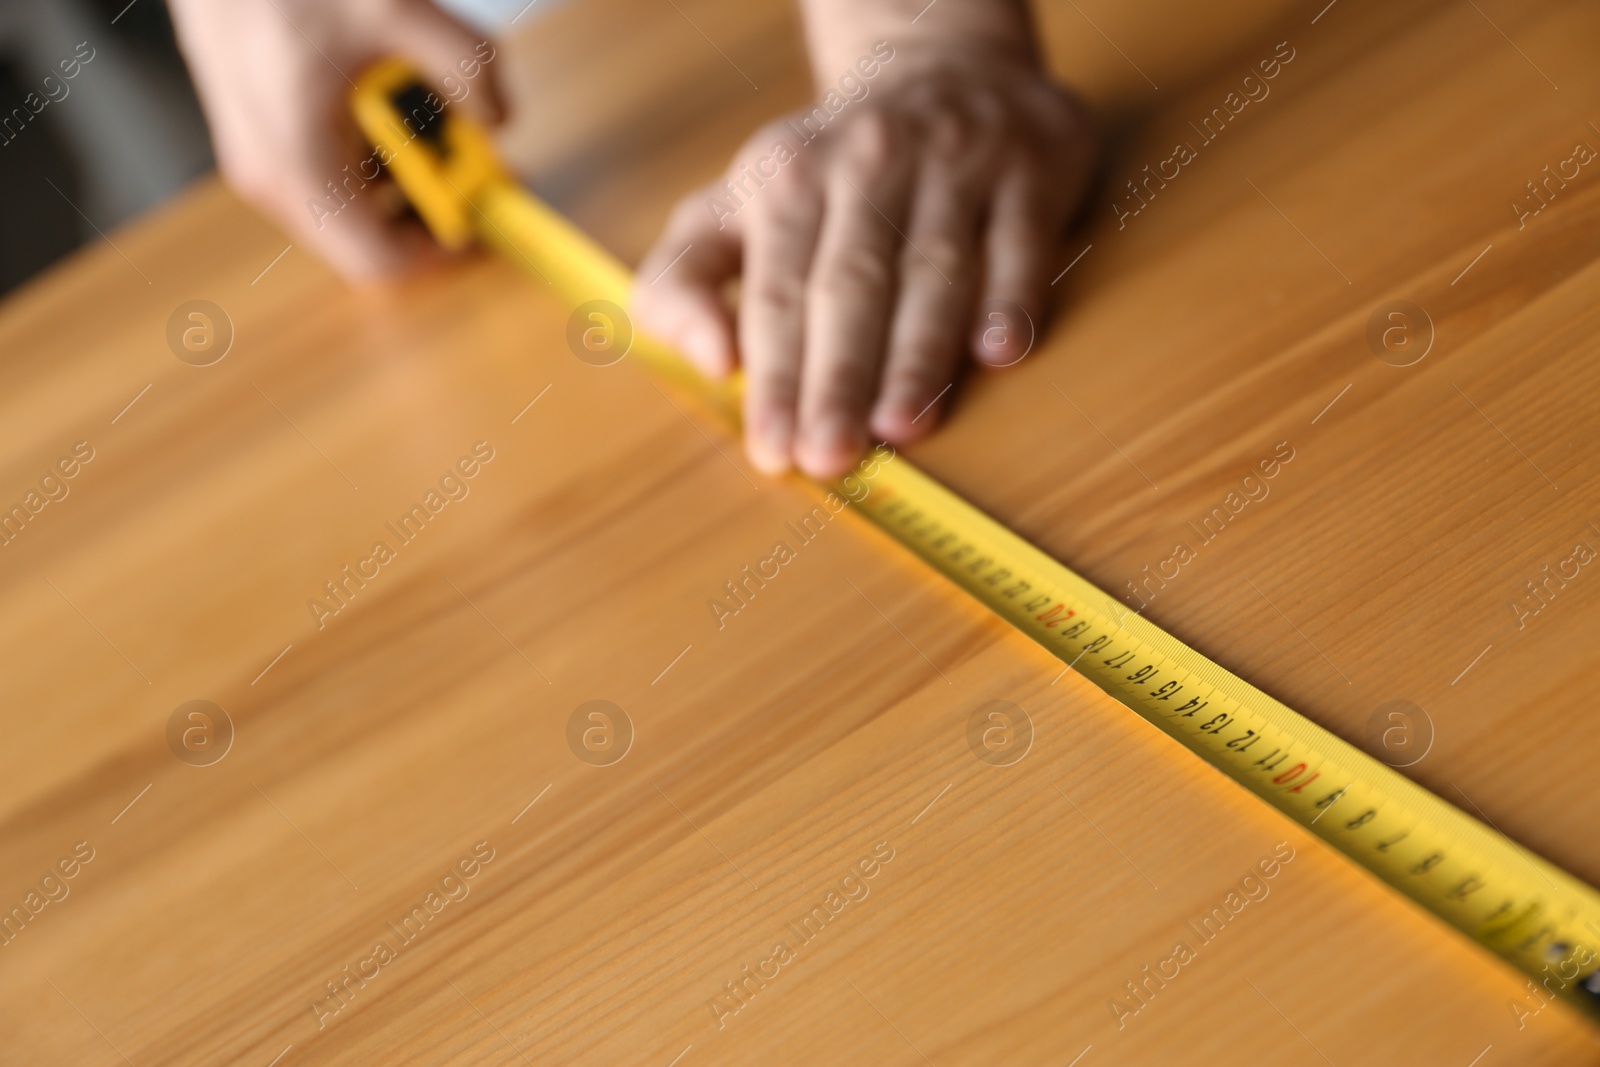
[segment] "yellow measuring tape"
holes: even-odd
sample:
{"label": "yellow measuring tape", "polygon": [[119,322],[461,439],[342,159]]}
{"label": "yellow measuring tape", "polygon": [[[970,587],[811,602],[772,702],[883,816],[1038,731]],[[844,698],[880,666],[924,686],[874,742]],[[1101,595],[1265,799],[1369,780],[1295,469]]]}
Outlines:
{"label": "yellow measuring tape", "polygon": [[[1600,894],[1199,654],[950,492],[902,457],[858,475],[872,490],[854,506],[963,589],[1100,688],[1420,905],[1527,973],[1545,989],[1600,1015]],[[434,234],[450,248],[482,240],[541,277],[570,308],[603,301],[619,314],[631,287],[631,273],[589,237],[526,191],[500,166],[486,133],[452,110],[403,62],[390,59],[366,72],[352,96],[353,113],[384,163]],[[642,336],[632,338],[626,353],[695,393],[736,424],[738,382],[709,383],[672,352]]]}

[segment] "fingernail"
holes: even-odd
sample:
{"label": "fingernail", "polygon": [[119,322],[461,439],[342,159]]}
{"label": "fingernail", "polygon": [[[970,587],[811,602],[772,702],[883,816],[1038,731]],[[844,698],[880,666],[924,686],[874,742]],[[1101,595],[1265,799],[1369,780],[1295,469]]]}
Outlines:
{"label": "fingernail", "polygon": [[989,300],[983,306],[972,336],[973,353],[979,361],[990,366],[1003,367],[1014,365],[1028,355],[1033,345],[1035,334],[1033,317],[1020,304],[1002,300]]}
{"label": "fingernail", "polygon": [[870,427],[873,434],[885,440],[897,441],[909,439],[938,422],[938,415],[933,404],[920,409],[913,407],[914,399],[908,395],[881,400],[875,409],[870,420]]}
{"label": "fingernail", "polygon": [[981,326],[973,333],[972,344],[974,353],[983,364],[994,366],[1004,365],[1012,359],[1005,350],[1005,340],[1003,336],[994,336],[999,332]]}
{"label": "fingernail", "polygon": [[805,465],[811,474],[821,477],[830,477],[846,469],[865,448],[865,439],[861,429],[852,419],[841,413],[822,416],[806,435],[806,448]]}
{"label": "fingernail", "polygon": [[762,472],[769,475],[776,475],[785,472],[790,467],[793,438],[793,417],[786,412],[769,411],[752,420],[747,440],[747,453],[752,463]]}

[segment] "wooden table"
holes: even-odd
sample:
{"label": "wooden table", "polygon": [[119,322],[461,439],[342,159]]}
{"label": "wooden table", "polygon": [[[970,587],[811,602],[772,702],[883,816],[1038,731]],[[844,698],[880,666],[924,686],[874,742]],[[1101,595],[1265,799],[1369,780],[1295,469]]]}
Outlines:
{"label": "wooden table", "polygon": [[[595,369],[566,351],[563,312],[507,266],[476,260],[378,292],[350,293],[223,189],[206,182],[13,296],[0,310],[0,501],[42,502],[0,552],[5,746],[0,752],[0,906],[24,908],[0,949],[0,1061],[33,1064],[987,1064],[1280,1063],[1491,1065],[1596,1062],[1595,1031],[1561,1007],[1540,1010],[1522,980],[1384,889],[999,624],[846,511],[719,629],[706,606],[811,508],[810,489],[757,479],[724,432],[695,420],[627,364]],[[1600,166],[1563,162],[1600,141],[1599,11],[1580,3],[1256,5],[1165,16],[1088,0],[1043,17],[1057,59],[1113,114],[1139,116],[1114,142],[1057,325],[1020,367],[972,379],[949,427],[914,459],[1111,592],[1141,590],[1149,617],[1310,716],[1381,755],[1386,701],[1414,701],[1432,747],[1406,773],[1588,880],[1600,882],[1593,704],[1600,580],[1587,565],[1536,600],[1525,585],[1600,543],[1597,305]],[[568,78],[567,95],[525,108],[519,153],[538,186],[624,255],[638,256],[675,195],[713,171],[754,121],[804,97],[791,14],[729,0],[560,7],[505,56],[524,93]],[[191,298],[224,308],[235,337],[219,363],[190,366],[168,350],[168,317]],[[995,767],[968,748],[968,717],[996,698],[1026,709],[1035,740],[1020,763]],[[613,701],[632,724],[631,748],[610,766],[568,744],[570,720],[588,700]],[[1294,58],[1207,143],[1197,129],[1280,41]],[[1133,217],[1127,187],[1183,140],[1197,152]],[[234,734],[221,760],[222,722],[186,718],[193,699],[223,708]],[[1393,300],[1415,303],[1405,334],[1381,338]],[[390,531],[417,504],[428,522],[407,542]],[[696,26],[761,86],[749,88]],[[1244,480],[1276,454],[1274,478]]]}

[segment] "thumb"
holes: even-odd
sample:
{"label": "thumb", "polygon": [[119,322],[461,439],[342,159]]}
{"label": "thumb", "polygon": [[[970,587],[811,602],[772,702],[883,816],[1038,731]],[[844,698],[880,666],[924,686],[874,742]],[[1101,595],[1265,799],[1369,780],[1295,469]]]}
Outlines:
{"label": "thumb", "polygon": [[479,120],[493,125],[505,120],[506,108],[493,64],[498,52],[492,43],[426,0],[409,0],[399,5],[383,32],[384,46],[419,63],[426,80],[442,88],[449,102],[458,103]]}
{"label": "thumb", "polygon": [[661,236],[639,266],[629,302],[641,329],[679,349],[704,373],[717,378],[731,371],[735,362],[735,329],[733,315],[722,289],[739,271],[742,257],[742,238],[735,219],[718,219],[708,210],[703,190],[686,196],[675,208]]}

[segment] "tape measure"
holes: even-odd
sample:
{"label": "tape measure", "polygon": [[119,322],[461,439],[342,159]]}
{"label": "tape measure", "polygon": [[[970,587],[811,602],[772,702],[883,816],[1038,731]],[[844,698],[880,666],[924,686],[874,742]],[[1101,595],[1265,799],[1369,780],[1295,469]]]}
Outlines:
{"label": "tape measure", "polygon": [[[854,475],[871,488],[854,506],[981,603],[1123,704],[1436,916],[1525,972],[1545,990],[1600,1016],[1600,894],[1194,651],[898,457]],[[500,164],[484,131],[446,106],[407,63],[387,59],[365,73],[352,95],[352,109],[378,155],[439,241],[454,249],[482,240],[541,278],[568,307],[603,304],[619,317],[632,283],[629,270],[559,214],[524,190]],[[736,426],[738,421],[738,379],[710,383],[666,347],[636,335],[626,353],[694,393]]]}

